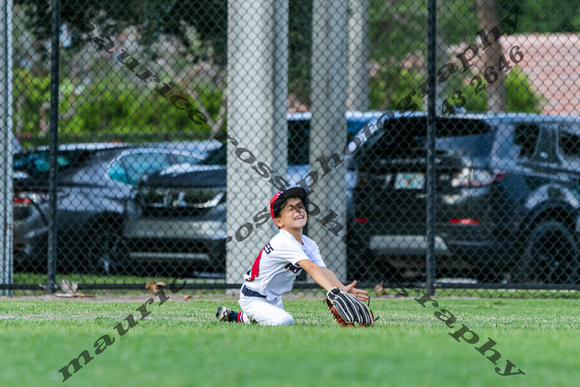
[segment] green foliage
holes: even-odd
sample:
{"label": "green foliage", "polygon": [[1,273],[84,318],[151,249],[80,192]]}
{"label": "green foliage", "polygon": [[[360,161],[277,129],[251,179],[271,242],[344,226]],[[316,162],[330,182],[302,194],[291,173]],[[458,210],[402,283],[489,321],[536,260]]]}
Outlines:
{"label": "green foliage", "polygon": [[543,0],[496,0],[496,6],[500,19],[515,13],[515,9],[520,9],[518,25],[516,33],[578,33],[580,30],[580,0],[563,1]]}
{"label": "green foliage", "polygon": [[[169,137],[208,134],[208,127],[194,124],[189,118],[185,110],[178,110],[169,102],[170,92],[163,98],[151,88],[141,84],[140,79],[130,79],[136,76],[120,67],[104,71],[104,76],[86,86],[76,87],[79,92],[73,105],[77,108],[71,118],[60,120],[59,133],[63,138],[81,135],[118,136],[143,137],[153,134],[165,134]],[[22,133],[38,136],[40,124],[40,109],[42,104],[50,100],[50,76],[41,77],[35,76],[27,69],[16,69],[14,73],[14,100],[15,108],[14,123],[16,128],[18,120],[23,120]],[[201,103],[215,119],[218,115],[223,94],[219,90],[201,85],[194,86],[199,94],[199,101],[195,100],[185,92],[180,93],[195,109]],[[73,86],[69,78],[61,78],[61,88],[62,98],[59,104],[59,110],[61,115],[69,110],[69,97],[73,90]],[[20,108],[16,108],[20,98],[24,98],[24,105]],[[49,119],[50,109],[45,119]]]}
{"label": "green foliage", "polygon": [[[542,109],[541,104],[541,98],[536,95],[530,85],[527,75],[524,74],[519,66],[515,66],[508,74],[505,81],[507,98],[506,108],[505,111],[512,112],[540,113]],[[488,110],[487,103],[488,94],[487,89],[477,94],[475,92],[475,87],[467,83],[473,78],[466,78],[463,82],[465,86],[461,89],[464,95],[469,94],[466,97],[467,102],[464,107],[468,111],[484,111]],[[483,84],[487,86],[487,82],[483,79]]]}
{"label": "green foliage", "polygon": [[[103,30],[106,35],[114,36],[130,25],[139,28],[139,44],[144,47],[148,47],[157,42],[163,34],[175,37],[189,53],[198,54],[186,27],[193,27],[205,47],[212,46],[216,54],[214,59],[220,64],[225,64],[226,54],[227,0],[185,0],[181,1],[151,0],[144,1],[138,0],[60,0],[61,6],[61,22],[71,24],[80,22],[83,17]],[[15,0],[14,3],[25,8],[29,21],[27,26],[38,39],[50,40],[51,27],[50,8],[51,0]],[[72,35],[73,47],[79,48],[84,44],[80,33],[77,29]]]}
{"label": "green foliage", "polygon": [[403,68],[389,69],[383,67],[379,71],[379,76],[370,79],[370,98],[371,110],[396,110],[399,103],[413,91],[416,93],[412,98],[412,102],[417,104],[417,110],[423,110],[423,102],[421,98],[421,93],[416,89],[425,79],[414,69],[411,70]]}
{"label": "green foliage", "polygon": [[[79,25],[82,18],[93,23],[99,32],[113,37],[131,25],[139,30],[139,44],[154,61],[157,55],[152,47],[160,43],[163,36],[174,37],[180,44],[169,65],[182,68],[182,58],[194,58],[193,64],[200,61],[211,62],[223,70],[226,62],[227,34],[227,0],[189,0],[168,2],[164,0],[61,0],[61,22]],[[369,25],[369,43],[370,61],[381,68],[370,80],[371,109],[396,109],[398,103],[412,91],[420,94],[417,88],[425,79],[425,64],[408,69],[403,67],[403,63],[426,57],[427,39],[427,0],[370,0]],[[72,119],[61,121],[61,134],[96,133],[128,134],[189,131],[192,127],[185,112],[176,110],[169,102],[118,69],[103,68],[98,78],[99,82],[87,86],[76,99],[77,110]],[[579,32],[580,28],[580,0],[567,2],[506,0],[497,0],[496,5],[499,18],[514,17],[515,9],[519,8],[517,33]],[[289,1],[289,93],[296,94],[306,105],[310,102],[312,11],[312,0]],[[440,2],[437,13],[439,38],[446,45],[473,42],[479,27],[476,2],[472,0],[459,0],[452,2]],[[15,120],[21,119],[23,133],[37,133],[39,129],[39,112],[41,104],[49,100],[48,76],[34,76],[27,70],[19,70],[15,75],[15,98],[25,98],[25,104],[15,111]],[[35,40],[49,41],[51,30],[50,0],[13,0],[19,15],[25,13],[28,17],[22,18]],[[507,111],[539,111],[539,98],[532,93],[528,80],[519,69],[514,69],[506,79],[508,97]],[[214,85],[196,85],[201,100],[189,103],[202,103],[217,119],[223,92]],[[72,30],[72,50],[63,50],[62,71],[69,71],[72,53],[89,43],[78,28]],[[487,93],[470,93],[466,106],[467,110],[485,110]],[[61,80],[61,90],[65,93],[58,109],[63,113],[68,109],[71,81],[65,75]],[[450,79],[446,90],[470,90],[469,79],[456,76],[456,80]],[[415,94],[413,101],[421,111],[426,100]],[[38,45],[37,49],[46,64],[48,52]],[[21,36],[23,31],[16,31],[14,36]],[[119,77],[128,77],[119,82]]]}
{"label": "green foliage", "polygon": [[14,109],[14,117],[15,127],[18,120],[22,120],[23,132],[35,133],[39,130],[40,116],[39,114],[42,104],[50,99],[50,76],[40,77],[34,76],[30,70],[24,68],[22,69],[15,69],[13,72],[14,87],[13,88],[13,99],[15,104],[19,103],[23,98],[24,104],[19,108]]}
{"label": "green foliage", "polygon": [[310,106],[310,94],[311,66],[310,62],[312,46],[311,38],[312,30],[312,0],[298,0],[289,2],[289,24],[288,53],[289,57],[288,78],[288,93],[297,95],[300,100]]}
{"label": "green foliage", "polygon": [[513,70],[508,75],[506,80],[507,96],[507,111],[519,112],[540,113],[542,109],[541,107],[542,97],[538,97],[533,91],[530,85],[527,75],[520,70],[519,66],[515,66]]}
{"label": "green foliage", "polygon": [[[172,105],[169,100],[170,94],[166,95],[166,99],[151,89],[135,83],[139,80],[123,79],[121,83],[112,76],[100,80],[96,83],[92,83],[77,99],[78,107],[75,115],[69,120],[63,121],[63,133],[105,133],[136,136],[158,133],[165,133],[170,136],[177,134],[184,134],[196,132],[208,132],[207,126],[196,125],[189,119],[185,110],[179,110]],[[200,101],[196,101],[185,93],[175,93],[183,96],[190,103],[192,108],[197,108],[201,102],[215,118],[218,114],[221,97],[219,90],[198,87]],[[112,71],[106,74],[114,74],[118,77],[124,75],[123,70],[119,69],[116,75]]]}
{"label": "green foliage", "polygon": [[[42,105],[50,100],[50,75],[41,76],[35,75],[28,68],[15,68],[13,71],[13,93],[14,113],[13,117],[14,127],[20,129],[23,133],[38,134],[40,129],[40,114]],[[68,98],[72,92],[70,79],[61,79],[59,91],[63,94],[63,99],[59,104],[59,112],[67,111],[69,104]],[[50,109],[46,109],[46,118],[47,122],[50,118]],[[19,122],[23,125],[19,128]],[[19,105],[22,100],[23,104]]]}
{"label": "green foliage", "polygon": [[371,55],[371,58],[384,64],[386,62],[380,60],[392,57],[399,59],[404,58],[406,54],[417,51],[426,52],[427,20],[427,1],[404,0],[389,2],[382,0],[372,0],[370,4],[370,38],[369,42]]}
{"label": "green foliage", "polygon": [[[225,64],[227,21],[227,0],[185,0],[177,2],[168,2],[164,0],[117,0],[61,0],[61,20],[68,23],[76,19],[76,12],[82,12],[87,19],[105,28],[105,33],[119,32],[127,26],[135,26],[141,31],[139,43],[146,47],[158,41],[162,34],[174,36],[189,50],[195,50],[195,45],[186,27],[193,27],[206,47],[209,43],[218,54],[220,63]],[[391,56],[402,58],[405,54],[417,50],[426,51],[427,1],[403,0],[370,0],[370,39],[372,60]],[[550,0],[496,0],[496,7],[500,19],[514,15],[516,7],[520,9],[517,32],[578,32],[580,28],[580,0],[554,2]],[[448,45],[473,40],[479,26],[476,3],[472,0],[460,0],[452,2],[442,2],[438,8],[438,30]],[[294,0],[289,3],[290,11],[291,44],[299,50],[300,43],[309,52],[312,0]],[[50,36],[50,0],[14,0],[15,4],[25,7],[29,18],[28,26],[38,38],[47,40]],[[74,34],[74,44],[81,45],[78,34]]]}
{"label": "green foliage", "polygon": [[479,28],[479,21],[477,11],[477,5],[476,1],[470,0],[461,0],[450,2],[442,2],[437,11],[437,19],[438,21],[437,30],[445,43],[449,45],[459,44],[463,42],[472,42]]}
{"label": "green foliage", "polygon": [[[416,103],[419,111],[423,110],[423,103],[426,99],[421,100],[421,93],[418,88],[427,78],[416,71],[410,71],[406,69],[400,69],[396,71],[381,69],[380,75],[371,80],[371,110],[398,109],[397,104],[411,92],[415,92],[411,103]],[[508,74],[505,81],[507,97],[506,112],[519,112],[540,113],[542,109],[542,97],[537,96],[531,87],[527,75],[516,65]],[[467,72],[467,77],[458,72],[450,77],[446,86],[447,92],[446,96],[450,104],[453,105],[451,97],[456,90],[460,91],[467,101],[463,107],[468,111],[487,111],[487,89],[476,94],[475,90],[476,82],[471,86],[470,82],[474,77]],[[483,78],[483,87],[488,85]]]}

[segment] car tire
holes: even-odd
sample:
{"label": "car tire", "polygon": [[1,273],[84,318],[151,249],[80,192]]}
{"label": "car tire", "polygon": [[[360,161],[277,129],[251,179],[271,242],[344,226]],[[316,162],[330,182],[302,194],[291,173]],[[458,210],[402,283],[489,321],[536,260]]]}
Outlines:
{"label": "car tire", "polygon": [[90,274],[105,275],[117,274],[121,270],[123,251],[122,234],[120,228],[108,223],[98,223],[95,227],[88,243],[87,252],[87,266]]}
{"label": "car tire", "polygon": [[516,278],[517,282],[540,284],[573,284],[578,283],[579,275],[579,250],[574,236],[568,228],[556,221],[548,221],[537,226],[528,237],[518,267]]}

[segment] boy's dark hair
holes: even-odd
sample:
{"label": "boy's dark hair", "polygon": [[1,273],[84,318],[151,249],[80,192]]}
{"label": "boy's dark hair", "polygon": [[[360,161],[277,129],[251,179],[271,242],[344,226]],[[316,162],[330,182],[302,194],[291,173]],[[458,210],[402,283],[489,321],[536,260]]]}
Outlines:
{"label": "boy's dark hair", "polygon": [[303,199],[297,196],[293,196],[288,198],[281,204],[279,209],[275,214],[275,218],[278,218],[282,210],[288,205],[288,201],[293,198],[299,198],[301,201],[307,213],[306,206]]}

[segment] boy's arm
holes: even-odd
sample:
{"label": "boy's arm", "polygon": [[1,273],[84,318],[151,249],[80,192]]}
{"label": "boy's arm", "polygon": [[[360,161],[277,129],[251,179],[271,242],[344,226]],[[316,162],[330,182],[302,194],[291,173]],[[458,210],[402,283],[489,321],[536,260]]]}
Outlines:
{"label": "boy's arm", "polygon": [[342,290],[344,287],[341,283],[340,286],[334,284],[327,276],[321,267],[314,263],[308,259],[304,259],[296,263],[302,268],[323,288],[328,291],[334,287],[337,286]]}
{"label": "boy's arm", "polygon": [[356,281],[346,286],[341,283],[337,278],[334,273],[325,267],[321,267],[309,260],[303,260],[298,262],[301,267],[308,272],[315,281],[327,291],[334,287],[337,287],[342,290],[353,295],[363,301],[368,300],[368,292],[354,288]]}
{"label": "boy's arm", "polygon": [[345,290],[345,285],[342,284],[335,275],[332,271],[325,267],[320,267],[331,283],[332,283],[337,287],[342,290]]}

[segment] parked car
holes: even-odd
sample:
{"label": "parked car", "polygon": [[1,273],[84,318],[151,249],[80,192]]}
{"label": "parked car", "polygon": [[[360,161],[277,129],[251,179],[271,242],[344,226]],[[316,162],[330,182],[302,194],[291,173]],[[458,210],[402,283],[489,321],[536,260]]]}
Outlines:
{"label": "parked car", "polygon": [[[580,174],[580,119],[542,115],[509,113],[505,114],[461,114],[438,118],[435,143],[436,149],[436,229],[435,246],[438,269],[448,272],[466,271],[484,281],[497,280],[504,271],[512,281],[540,283],[577,283],[579,278],[578,230]],[[422,113],[415,113],[407,118],[387,119],[371,140],[361,147],[358,164],[357,182],[353,192],[354,215],[349,230],[349,248],[352,272],[359,277],[366,275],[362,268],[382,262],[399,271],[424,273],[426,246],[426,134],[427,116]]]}
{"label": "parked car", "polygon": [[[123,254],[121,235],[122,219],[125,202],[133,185],[142,174],[149,173],[174,165],[185,165],[199,163],[211,155],[211,151],[222,145],[218,142],[199,141],[187,143],[136,145],[116,143],[69,144],[60,146],[58,151],[57,214],[56,220],[58,269],[63,270],[86,271],[93,273],[112,273]],[[45,272],[47,265],[48,233],[48,204],[49,150],[45,147],[14,154],[14,229],[13,236],[16,270],[24,269]]]}
{"label": "parked car", "polygon": [[165,173],[161,171],[143,177],[136,185],[127,204],[123,235],[126,243],[128,257],[131,261],[130,267],[145,269],[153,266],[158,274],[176,275],[185,273],[190,274],[197,265],[202,264],[200,269],[209,272],[222,272],[225,254],[226,188],[226,166],[211,166],[181,173]]}
{"label": "parked car", "polygon": [[[149,262],[165,263],[156,267],[164,273],[180,274],[198,269],[206,273],[223,273],[225,269],[226,207],[226,147],[216,152],[212,164],[222,164],[219,168],[196,165],[189,170],[176,171],[175,167],[144,176],[135,186],[130,200],[127,204],[123,235],[127,245],[128,255],[133,261],[132,266],[137,267]],[[289,142],[293,146],[288,149],[288,165],[286,178],[287,182],[299,182],[308,172],[310,113],[296,113],[287,115]],[[381,112],[360,112],[348,111],[346,115],[348,126],[346,139],[353,136],[368,122],[379,117]],[[351,168],[346,172],[347,196],[350,200],[349,188],[354,187],[356,171]]]}

